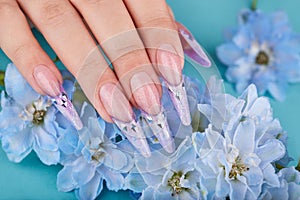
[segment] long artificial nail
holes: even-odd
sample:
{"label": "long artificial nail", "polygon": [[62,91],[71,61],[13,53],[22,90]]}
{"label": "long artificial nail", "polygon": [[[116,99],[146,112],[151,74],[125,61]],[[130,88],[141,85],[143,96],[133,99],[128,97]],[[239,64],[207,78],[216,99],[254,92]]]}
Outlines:
{"label": "long artificial nail", "polygon": [[129,102],[125,96],[119,88],[115,84],[111,83],[107,83],[100,88],[100,98],[106,110],[111,117],[114,122],[135,148],[145,157],[151,157],[151,152],[147,142],[146,138],[140,125],[135,120],[133,112]]}
{"label": "long artificial nail", "polygon": [[181,120],[182,124],[187,126],[191,124],[191,119],[187,96],[182,75],[180,63],[178,57],[175,53],[175,49],[170,45],[163,45],[157,50],[157,55],[158,69],[164,79],[165,84],[168,89],[171,99],[176,110]]}
{"label": "long artificial nail", "polygon": [[211,66],[211,62],[199,43],[196,40],[192,34],[185,26],[178,22],[176,22],[180,38],[183,48],[185,54],[189,57],[194,61],[204,67],[209,67]]}
{"label": "long artificial nail", "polygon": [[170,153],[174,152],[175,148],[175,144],[168,125],[160,99],[158,91],[152,80],[148,74],[144,72],[137,72],[131,79],[131,88],[133,95],[134,99],[143,112],[142,113],[146,119],[153,133],[157,138],[162,146],[166,151]]}
{"label": "long artificial nail", "polygon": [[67,96],[67,95],[62,86],[51,70],[47,67],[43,65],[37,65],[34,70],[33,75],[37,83],[43,91],[44,92],[49,96],[56,107],[62,114],[65,118],[69,120],[77,130],[80,130],[83,126],[83,125],[71,101]]}

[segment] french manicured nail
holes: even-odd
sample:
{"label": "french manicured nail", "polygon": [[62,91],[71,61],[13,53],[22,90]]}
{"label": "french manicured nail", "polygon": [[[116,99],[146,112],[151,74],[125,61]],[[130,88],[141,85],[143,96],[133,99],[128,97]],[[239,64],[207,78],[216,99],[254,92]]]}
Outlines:
{"label": "french manicured nail", "polygon": [[184,53],[193,60],[197,63],[204,67],[209,67],[211,66],[211,62],[199,43],[196,40],[190,31],[183,25],[178,22],[176,22],[178,29],[179,36],[183,47]]}
{"label": "french manicured nail", "polygon": [[163,148],[168,152],[171,153],[175,150],[175,146],[166,118],[164,114],[163,108],[161,104],[160,97],[156,87],[148,74],[144,72],[137,72],[131,79],[131,89],[135,100],[138,105],[142,110],[144,115],[147,120],[150,127],[153,133],[158,139]]}
{"label": "french manicured nail", "polygon": [[157,51],[157,57],[158,69],[160,73],[167,82],[172,85],[177,85],[181,82],[182,78],[182,72],[181,59],[172,45],[168,44],[162,44]]}
{"label": "french manicured nail", "polygon": [[135,148],[145,157],[151,156],[151,152],[148,145],[146,138],[140,125],[135,121],[133,112],[129,102],[125,96],[119,88],[115,84],[111,83],[107,83],[100,88],[100,98],[106,110],[111,117],[114,122]]}
{"label": "french manicured nail", "polygon": [[37,83],[40,87],[52,100],[57,109],[62,113],[64,117],[70,121],[76,129],[80,130],[83,126],[83,125],[71,101],[67,96],[67,95],[62,86],[56,77],[50,69],[44,65],[37,65],[34,70],[33,75]]}
{"label": "french manicured nail", "polygon": [[186,91],[184,86],[184,82],[182,76],[182,70],[180,61],[179,56],[176,56],[176,52],[174,48],[170,45],[162,45],[157,52],[157,57],[158,69],[160,72],[169,91],[170,96],[173,104],[183,124],[187,126],[191,124],[191,119],[188,102]]}

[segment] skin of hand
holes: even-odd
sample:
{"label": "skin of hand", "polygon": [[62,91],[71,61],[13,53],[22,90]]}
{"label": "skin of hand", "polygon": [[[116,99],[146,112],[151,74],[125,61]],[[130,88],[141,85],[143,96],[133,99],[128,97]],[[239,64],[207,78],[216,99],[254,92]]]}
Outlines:
{"label": "skin of hand", "polygon": [[[34,37],[27,20],[28,19],[38,28],[63,63],[78,81],[87,97],[104,120],[116,123],[121,130],[138,150],[147,158],[151,153],[145,137],[135,120],[132,108],[135,107],[141,110],[145,117],[151,121],[150,126],[166,151],[170,153],[174,151],[174,144],[161,104],[162,87],[158,76],[162,78],[171,92],[178,92],[184,96],[180,102],[189,114],[182,114],[181,120],[187,124],[191,123],[190,119],[185,91],[183,86],[182,73],[184,62],[183,52],[175,21],[172,12],[164,0],[43,0],[0,0],[0,47],[14,63],[20,72],[34,89],[39,93],[53,98],[59,109],[74,125],[79,130],[82,126],[80,120],[70,101],[65,100],[66,96],[62,87],[62,77],[55,65]],[[103,52],[113,65],[112,70],[102,54]],[[133,125],[137,129],[132,129]]]}

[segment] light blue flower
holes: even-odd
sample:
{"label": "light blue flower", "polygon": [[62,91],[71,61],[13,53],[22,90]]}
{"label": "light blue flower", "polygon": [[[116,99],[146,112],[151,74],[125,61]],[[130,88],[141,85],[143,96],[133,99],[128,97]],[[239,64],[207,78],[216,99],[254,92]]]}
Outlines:
{"label": "light blue flower", "polygon": [[65,132],[59,139],[59,147],[62,153],[62,158],[61,162],[64,166],[62,170],[58,173],[57,182],[58,189],[65,192],[75,190],[75,193],[78,199],[94,199],[101,193],[104,179],[109,190],[117,191],[123,187],[124,183],[124,178],[123,173],[127,173],[133,166],[133,161],[131,155],[122,147],[130,145],[127,140],[121,141],[118,143],[113,143],[106,135],[106,123],[101,118],[97,118],[96,110],[91,105],[84,103],[82,107],[81,118],[84,125],[83,129],[78,132],[72,127],[66,127]]}
{"label": "light blue flower", "polygon": [[60,156],[57,141],[59,129],[57,122],[55,121],[57,112],[51,101],[46,97],[40,95],[33,90],[21,75],[13,64],[8,64],[6,71],[5,81],[6,93],[2,91],[1,100],[1,104],[2,110],[0,114],[0,132],[3,150],[4,150],[10,160],[14,162],[21,162],[33,149],[41,161],[45,164],[49,165],[58,163]]}
{"label": "light blue flower", "polygon": [[[205,95],[210,97],[207,101],[200,104],[198,106],[199,111],[206,117],[216,131],[217,131],[224,135],[226,133],[231,140],[232,140],[234,131],[241,122],[251,118],[255,123],[255,141],[258,146],[263,145],[268,139],[276,139],[281,141],[287,147],[287,133],[282,128],[278,119],[273,119],[273,112],[269,100],[264,97],[258,97],[257,90],[253,84],[248,87],[238,99],[228,94],[224,94],[221,89],[221,82],[216,80],[215,78],[211,78],[208,82],[207,87],[207,91],[205,92],[211,95]],[[291,159],[286,150],[285,156],[276,162],[277,163],[286,167]]]}
{"label": "light blue flower", "polygon": [[262,194],[259,199],[270,200],[280,200],[284,199],[289,200],[293,200],[300,199],[300,172],[298,171],[293,167],[288,167],[290,168],[284,168],[279,171],[278,174],[280,185],[279,187],[270,187],[266,186],[263,193]]}
{"label": "light blue flower", "polygon": [[182,141],[177,150],[173,154],[168,156],[159,151],[152,152],[152,157],[145,159],[138,155],[135,157],[136,167],[127,175],[124,189],[130,189],[135,192],[142,193],[140,198],[141,200],[156,199],[201,199],[201,191],[199,187],[199,173],[195,170],[194,163],[196,159],[196,154],[191,143],[190,137],[188,137]]}
{"label": "light blue flower", "polygon": [[266,14],[260,11],[243,10],[239,17],[240,25],[234,30],[227,34],[227,42],[217,48],[217,54],[219,58],[228,68],[226,74],[228,80],[236,84],[236,90],[241,93],[249,84],[254,83],[257,87],[259,94],[263,94],[268,91],[275,99],[282,101],[285,99],[286,90],[288,83],[300,82],[300,35],[293,33],[289,24],[287,15],[283,12],[277,12],[270,14]]}
{"label": "light blue flower", "polygon": [[268,100],[262,97],[258,98],[255,86],[251,85],[241,97],[237,99],[229,95],[218,92],[211,94],[211,104],[207,103],[198,105],[199,110],[205,115],[210,122],[209,126],[204,133],[193,133],[193,144],[199,157],[196,163],[196,167],[199,171],[201,175],[201,187],[204,192],[204,196],[208,199],[215,198],[224,198],[228,196],[231,200],[240,199],[257,199],[261,192],[263,184],[273,187],[279,187],[279,181],[272,163],[282,158],[286,153],[286,149],[283,143],[275,137],[281,129],[280,124],[273,120],[272,113]]}

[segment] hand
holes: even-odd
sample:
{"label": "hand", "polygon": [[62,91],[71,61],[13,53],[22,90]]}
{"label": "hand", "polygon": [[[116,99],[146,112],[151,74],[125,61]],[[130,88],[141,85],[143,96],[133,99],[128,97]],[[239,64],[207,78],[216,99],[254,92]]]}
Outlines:
{"label": "hand", "polygon": [[[76,78],[86,95],[104,120],[115,123],[127,137],[132,144],[147,158],[151,153],[145,137],[141,128],[135,120],[132,107],[141,109],[151,128],[161,144],[167,152],[173,152],[175,147],[161,104],[161,97],[162,89],[158,76],[161,76],[169,89],[172,100],[184,125],[190,124],[191,119],[186,95],[182,77],[182,69],[184,64],[183,51],[173,16],[165,1],[161,0],[62,0],[0,0],[0,46],[15,64],[21,73],[35,90],[41,94],[50,96],[56,104],[57,108],[71,121],[77,129],[82,129],[82,124],[73,106],[66,96],[62,87],[62,78],[60,72],[35,39],[27,22],[27,16],[38,28],[64,64]],[[98,47],[98,43],[112,64],[114,71],[110,68]]]}

